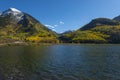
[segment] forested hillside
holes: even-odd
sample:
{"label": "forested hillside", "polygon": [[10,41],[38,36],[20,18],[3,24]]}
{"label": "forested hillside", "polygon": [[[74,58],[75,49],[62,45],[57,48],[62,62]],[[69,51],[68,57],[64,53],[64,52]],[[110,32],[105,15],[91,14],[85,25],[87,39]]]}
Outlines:
{"label": "forested hillside", "polygon": [[120,15],[118,19],[118,17],[113,19],[113,20],[105,18],[98,18],[93,20],[89,23],[78,30],[76,31],[72,31],[74,32],[64,34],[59,37],[60,40],[64,42],[73,43],[120,43],[120,21],[119,23]]}

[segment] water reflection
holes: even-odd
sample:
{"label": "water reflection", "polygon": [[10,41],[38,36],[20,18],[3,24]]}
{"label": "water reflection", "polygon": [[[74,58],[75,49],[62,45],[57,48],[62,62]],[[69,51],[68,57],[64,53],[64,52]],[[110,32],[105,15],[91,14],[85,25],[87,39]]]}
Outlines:
{"label": "water reflection", "polygon": [[0,80],[118,80],[120,79],[119,74],[120,76],[120,51],[119,53],[120,48],[119,45],[55,45],[51,46],[19,46],[5,47],[1,47],[0,50]]}

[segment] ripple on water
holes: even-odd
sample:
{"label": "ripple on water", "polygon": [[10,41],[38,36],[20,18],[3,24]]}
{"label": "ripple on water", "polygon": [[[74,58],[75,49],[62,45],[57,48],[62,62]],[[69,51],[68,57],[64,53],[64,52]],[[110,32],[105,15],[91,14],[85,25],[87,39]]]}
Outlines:
{"label": "ripple on water", "polygon": [[31,47],[29,46],[25,47],[21,46],[1,47],[0,50],[0,80],[120,80],[120,50],[120,46],[116,45],[88,45],[54,45],[50,46],[43,46]]}

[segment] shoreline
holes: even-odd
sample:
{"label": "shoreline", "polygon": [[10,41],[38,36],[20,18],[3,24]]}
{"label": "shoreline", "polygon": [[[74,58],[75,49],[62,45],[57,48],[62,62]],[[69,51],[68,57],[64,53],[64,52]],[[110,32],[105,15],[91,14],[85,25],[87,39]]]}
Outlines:
{"label": "shoreline", "polygon": [[106,43],[102,44],[90,43],[41,43],[27,42],[11,42],[9,43],[0,43],[0,47],[5,46],[33,46],[46,45],[120,45],[120,44],[117,44],[113,43],[115,44],[111,43]]}

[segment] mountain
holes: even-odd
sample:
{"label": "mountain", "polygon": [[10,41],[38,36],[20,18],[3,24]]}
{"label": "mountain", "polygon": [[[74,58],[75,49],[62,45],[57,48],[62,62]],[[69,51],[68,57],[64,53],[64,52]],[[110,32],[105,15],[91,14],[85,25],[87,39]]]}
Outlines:
{"label": "mountain", "polygon": [[114,18],[113,19],[113,20],[120,21],[120,15]]}
{"label": "mountain", "polygon": [[70,33],[64,34],[59,37],[59,39],[62,41],[60,42],[64,42],[67,43],[65,42],[72,43],[120,43],[120,20],[119,22],[120,16],[117,17],[116,16],[113,20],[105,18],[98,18],[93,20],[89,23],[77,30]]}
{"label": "mountain", "polygon": [[91,22],[79,29],[82,30],[88,30],[97,26],[102,26],[107,25],[112,26],[119,25],[120,23],[120,22],[116,21],[117,20],[113,20],[106,18],[98,18],[91,21]]}
{"label": "mountain", "polygon": [[0,16],[0,42],[8,41],[8,42],[13,40],[14,41],[20,41],[35,42],[51,43],[55,43],[58,42],[57,35],[55,32],[47,28],[47,27],[40,23],[40,22],[30,15],[17,9],[13,8],[9,8],[9,9],[2,12]]}
{"label": "mountain", "polygon": [[18,42],[27,42],[44,43],[59,43],[59,41],[65,43],[120,43],[120,16],[118,16],[112,19],[104,18],[98,18],[94,19],[90,22],[84,26],[79,29],[75,31],[67,31],[63,33],[58,35],[57,33],[51,30],[45,26],[36,19],[27,13],[26,13],[14,8],[9,8],[9,9],[4,11],[0,13],[0,43],[9,43],[13,42],[13,43],[17,41]]}
{"label": "mountain", "polygon": [[0,17],[2,15],[1,11],[0,13]]}
{"label": "mountain", "polygon": [[5,11],[2,11],[4,12],[0,15],[3,17],[10,16],[11,23],[12,22],[18,22],[24,19],[24,13],[19,10],[18,10],[14,8],[11,8]]}

